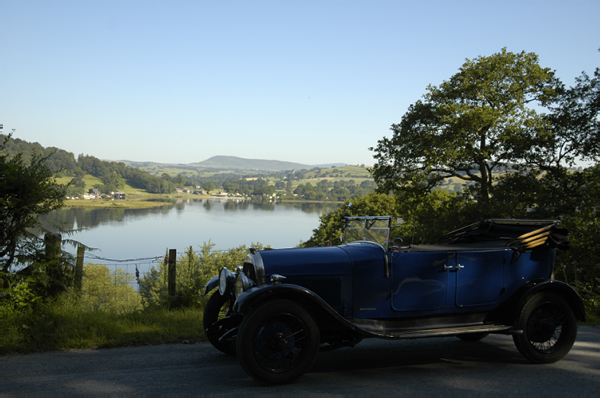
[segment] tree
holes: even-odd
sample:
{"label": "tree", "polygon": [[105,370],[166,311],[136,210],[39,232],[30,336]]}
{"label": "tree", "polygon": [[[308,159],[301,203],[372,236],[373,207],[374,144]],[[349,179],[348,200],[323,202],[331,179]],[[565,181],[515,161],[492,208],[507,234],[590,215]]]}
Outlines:
{"label": "tree", "polygon": [[546,117],[551,126],[552,135],[548,146],[539,148],[534,152],[535,156],[530,159],[531,163],[542,170],[546,171],[552,168],[559,168],[564,166],[573,167],[577,160],[592,162],[598,162],[600,155],[600,68],[596,68],[593,79],[584,72],[576,80],[576,85],[563,91],[550,106],[551,113]]}
{"label": "tree", "polygon": [[[563,89],[549,107],[551,111],[545,118],[549,124],[550,137],[543,146],[536,146],[523,164],[514,166],[515,170],[504,174],[498,178],[494,193],[496,211],[514,217],[523,217],[526,213],[541,218],[559,218],[565,216],[572,216],[582,211],[584,203],[589,203],[589,197],[597,197],[589,194],[597,186],[597,166],[600,154],[600,69],[596,69],[593,79],[584,73],[577,79],[574,87]],[[592,164],[590,168],[574,170],[577,162],[585,161]],[[502,203],[505,207],[501,212],[497,209]],[[587,207],[600,206],[600,202]]]}
{"label": "tree", "polygon": [[38,216],[45,214],[62,207],[66,193],[67,185],[57,184],[53,171],[46,164],[47,157],[36,153],[32,156],[28,164],[24,161],[21,152],[11,157],[4,153],[5,146],[12,135],[8,135],[0,146],[0,259],[2,272],[9,272],[18,257],[22,256],[29,240],[36,238],[28,230],[38,226]]}
{"label": "tree", "polygon": [[411,105],[399,124],[392,124],[393,138],[383,138],[373,150],[376,162],[371,171],[382,192],[395,192],[405,189],[430,191],[447,178],[452,177],[474,182],[477,188],[475,192],[482,203],[487,203],[493,190],[492,182],[497,168],[530,157],[531,148],[542,146],[550,137],[547,120],[530,106],[544,106],[557,95],[560,85],[552,70],[539,66],[537,54],[522,52],[516,55],[505,48],[499,53],[466,61],[456,74],[438,86],[429,86],[423,99]]}
{"label": "tree", "polygon": [[203,184],[203,188],[208,192],[206,193],[210,193],[210,191],[215,189],[214,184],[212,182],[208,181]]}

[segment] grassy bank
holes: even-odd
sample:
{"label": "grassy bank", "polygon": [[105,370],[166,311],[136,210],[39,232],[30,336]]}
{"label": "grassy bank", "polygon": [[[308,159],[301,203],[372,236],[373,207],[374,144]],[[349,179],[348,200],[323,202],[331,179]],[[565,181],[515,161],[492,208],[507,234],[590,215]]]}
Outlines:
{"label": "grassy bank", "polygon": [[121,314],[102,311],[93,311],[72,300],[63,299],[54,303],[41,306],[34,310],[18,311],[0,308],[0,354],[26,353],[57,350],[102,348],[173,343],[199,342],[205,340],[202,324],[202,309],[149,309]]}
{"label": "grassy bank", "polygon": [[139,209],[157,207],[171,204],[169,201],[155,201],[133,200],[121,200],[120,201],[99,199],[95,200],[73,199],[65,201],[65,208],[73,207],[84,208],[114,208]]}
{"label": "grassy bank", "polygon": [[126,192],[126,200],[100,199],[69,199],[64,202],[64,207],[102,208],[116,208],[139,209],[157,207],[172,204],[174,200],[183,199],[204,199],[213,197],[208,195],[186,195],[164,194],[153,194],[145,192]]}

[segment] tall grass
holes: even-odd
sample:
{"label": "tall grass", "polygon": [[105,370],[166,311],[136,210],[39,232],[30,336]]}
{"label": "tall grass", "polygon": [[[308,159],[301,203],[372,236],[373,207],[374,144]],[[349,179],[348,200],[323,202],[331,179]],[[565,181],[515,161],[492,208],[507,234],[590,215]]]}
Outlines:
{"label": "tall grass", "polygon": [[40,305],[33,309],[17,310],[7,307],[0,308],[0,354],[27,353],[43,351],[145,345],[152,345],[170,343],[197,342],[205,340],[202,324],[202,309],[196,308],[167,309],[151,308],[125,313],[118,313],[113,311],[93,310],[70,295],[66,294],[52,302]]}

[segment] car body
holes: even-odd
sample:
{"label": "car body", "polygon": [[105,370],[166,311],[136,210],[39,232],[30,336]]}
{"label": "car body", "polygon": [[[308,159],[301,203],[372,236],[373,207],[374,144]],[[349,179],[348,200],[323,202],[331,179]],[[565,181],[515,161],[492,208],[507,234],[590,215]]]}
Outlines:
{"label": "car body", "polygon": [[491,333],[511,334],[519,351],[533,363],[549,363],[557,361],[569,352],[576,338],[578,320],[586,320],[583,304],[576,291],[566,284],[552,279],[555,249],[568,247],[566,232],[555,220],[483,220],[445,235],[445,244],[403,246],[400,241],[391,239],[392,216],[366,216],[362,217],[344,217],[344,243],[338,246],[251,251],[244,263],[233,272],[225,268],[206,285],[205,294],[218,287],[207,303],[204,316],[204,327],[209,341],[218,349],[228,354],[236,354],[247,373],[256,380],[272,384],[290,383],[306,372],[314,362],[318,351],[354,345],[366,338],[404,339],[422,337],[457,336],[466,341],[476,341]]}

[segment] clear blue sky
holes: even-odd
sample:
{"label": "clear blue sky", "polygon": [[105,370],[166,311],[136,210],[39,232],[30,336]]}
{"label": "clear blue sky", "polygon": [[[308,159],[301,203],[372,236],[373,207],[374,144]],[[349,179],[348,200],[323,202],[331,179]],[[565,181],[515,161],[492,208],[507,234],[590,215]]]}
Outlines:
{"label": "clear blue sky", "polygon": [[105,159],[189,163],[219,155],[282,160],[311,164],[338,162],[373,165],[371,147],[390,133],[389,129],[424,92],[428,84],[437,85],[457,72],[466,58],[491,55],[501,50],[536,52],[542,66],[552,68],[568,86],[585,70],[590,75],[600,64],[600,1],[399,1],[290,1],[182,1],[0,0],[0,119],[5,133],[15,129],[17,138]]}

